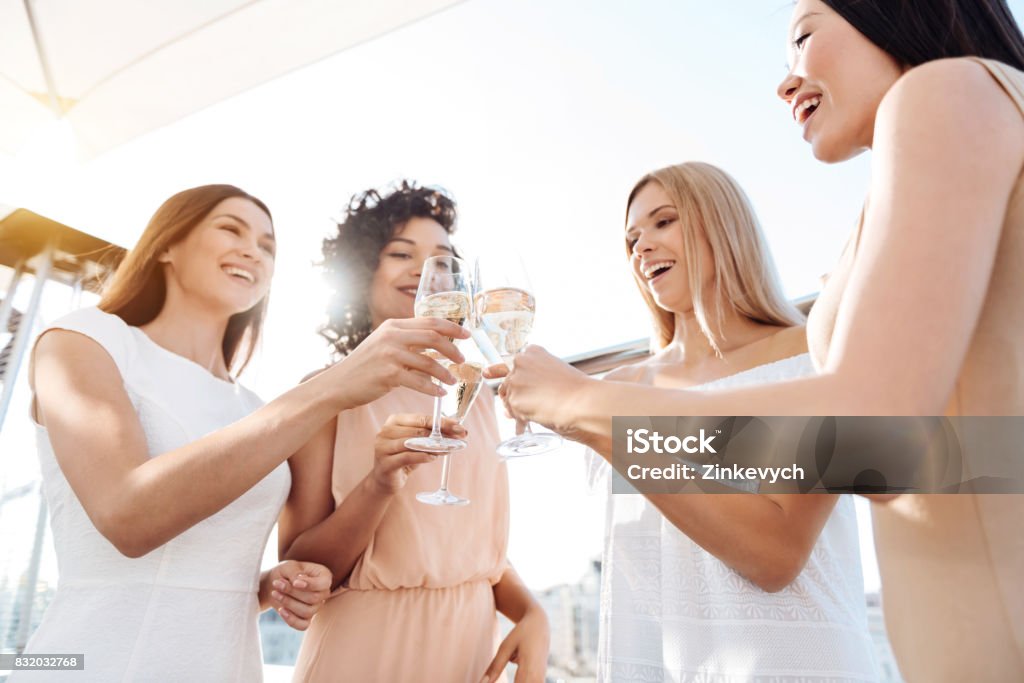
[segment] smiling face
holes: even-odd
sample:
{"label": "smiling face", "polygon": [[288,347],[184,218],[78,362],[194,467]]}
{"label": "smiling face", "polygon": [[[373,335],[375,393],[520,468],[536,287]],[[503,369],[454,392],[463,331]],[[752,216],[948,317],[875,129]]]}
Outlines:
{"label": "smiling face", "polygon": [[[661,184],[651,180],[636,193],[628,209],[626,238],[630,253],[631,266],[638,282],[645,286],[658,306],[674,313],[686,313],[693,310],[694,305],[684,245],[683,226],[680,222],[679,211]],[[714,275],[713,253],[701,228],[694,234],[697,254],[693,255],[699,266],[703,284],[710,283]]]}
{"label": "smiling face", "polygon": [[270,217],[253,202],[243,198],[233,197],[221,201],[184,239],[169,247],[159,258],[164,267],[169,296],[176,294],[201,302],[228,316],[249,310],[268,294],[275,264],[275,239]]}
{"label": "smiling face", "polygon": [[803,138],[810,143],[816,159],[830,163],[849,159],[872,146],[876,113],[882,98],[904,71],[896,59],[875,45],[821,0],[800,0],[794,9],[789,29],[787,53],[790,70],[776,91],[790,108],[794,120],[803,130]]}
{"label": "smiling face", "polygon": [[380,251],[379,264],[371,281],[369,307],[373,329],[389,318],[410,318],[414,316],[414,305],[423,263],[430,256],[453,255],[448,233],[442,225],[433,219],[421,217],[413,217],[402,227],[397,230],[392,238]]}

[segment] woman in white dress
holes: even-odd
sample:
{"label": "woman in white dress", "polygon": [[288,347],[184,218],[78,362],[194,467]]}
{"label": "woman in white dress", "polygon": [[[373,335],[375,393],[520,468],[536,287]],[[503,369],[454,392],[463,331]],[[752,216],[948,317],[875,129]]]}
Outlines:
{"label": "woman in white dress", "polygon": [[[259,338],[274,268],[275,238],[270,213],[261,201],[230,185],[209,185],[180,192],[162,205],[109,284],[97,308],[81,309],[51,324],[36,342],[30,374],[39,453],[59,568],[59,588],[25,653],[84,653],[84,671],[62,674],[62,680],[259,681],[263,673],[256,619],[260,609],[275,608],[293,628],[305,629],[328,595],[332,575],[322,565],[292,560],[261,574],[259,568],[266,539],[290,490],[287,458],[341,410],[366,403],[401,385],[436,395],[429,374],[451,384],[449,373],[415,349],[429,346],[459,361],[462,356],[447,339],[466,334],[446,321],[399,321],[378,331],[343,362],[267,404],[235,381]],[[53,672],[17,672],[12,681],[53,679]]]}
{"label": "woman in white dress", "polygon": [[[853,501],[847,496],[805,495],[727,495],[613,494],[608,497],[606,542],[603,560],[598,678],[602,681],[872,681],[875,675],[863,595]],[[711,389],[812,375],[801,314],[782,296],[770,255],[750,203],[737,183],[719,168],[703,163],[686,163],[654,171],[638,181],[628,199],[625,241],[634,277],[655,319],[657,352],[648,360],[613,371],[607,379],[662,387]],[[591,455],[606,473],[607,463]]]}

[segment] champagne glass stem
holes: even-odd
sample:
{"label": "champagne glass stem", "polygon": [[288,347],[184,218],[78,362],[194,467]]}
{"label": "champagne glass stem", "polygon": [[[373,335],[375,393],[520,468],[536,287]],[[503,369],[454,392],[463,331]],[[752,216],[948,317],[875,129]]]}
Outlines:
{"label": "champagne glass stem", "polygon": [[446,454],[441,456],[443,460],[442,469],[442,474],[440,487],[440,491],[447,495],[448,493],[448,483],[451,461],[450,455]]}
{"label": "champagne glass stem", "polygon": [[441,419],[442,403],[440,397],[435,397],[434,401],[433,418],[432,429],[429,439],[436,441],[441,439],[441,431],[440,427]]}

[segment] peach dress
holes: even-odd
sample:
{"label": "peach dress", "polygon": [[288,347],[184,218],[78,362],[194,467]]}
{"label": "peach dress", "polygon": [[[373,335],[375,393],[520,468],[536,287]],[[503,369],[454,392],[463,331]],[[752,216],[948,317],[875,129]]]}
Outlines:
{"label": "peach dress", "polygon": [[[904,495],[887,505],[873,505],[874,528],[881,578],[886,627],[903,677],[911,683],[941,681],[1024,681],[1024,532],[1024,494]],[[946,411],[947,415],[1024,415],[1024,242],[1024,173],[1017,180],[1008,205],[999,246],[984,304]],[[817,364],[824,363],[837,316],[856,255],[859,228],[811,312],[808,322],[809,346]],[[972,58],[991,73],[1024,115],[1024,73],[995,61]]]}
{"label": "peach dress", "polygon": [[[421,682],[479,683],[498,646],[498,623],[492,588],[505,571],[509,520],[508,471],[494,451],[499,440],[492,393],[485,387],[465,420],[468,447],[453,456],[448,489],[472,501],[468,506],[433,507],[415,500],[417,492],[436,490],[440,483],[442,459],[417,467],[389,506],[375,534],[347,580],[314,619],[303,640],[295,671],[295,681]],[[403,413],[432,414],[431,398],[401,387],[370,404],[339,414],[331,490],[338,505],[374,467],[374,438],[389,415]]]}

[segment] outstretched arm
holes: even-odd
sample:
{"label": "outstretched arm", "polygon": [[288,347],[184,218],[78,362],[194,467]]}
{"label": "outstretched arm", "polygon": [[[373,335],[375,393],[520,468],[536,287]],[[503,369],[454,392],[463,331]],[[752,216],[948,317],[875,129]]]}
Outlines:
{"label": "outstretched arm", "polygon": [[349,358],[235,423],[170,452],[150,457],[146,437],[114,361],[96,341],[76,332],[58,329],[45,333],[35,346],[32,378],[38,419],[46,428],[60,468],[94,525],[119,551],[130,557],[140,557],[220,510],[256,484],[297,449],[325,422],[342,410],[370,401],[400,384],[434,394],[430,374],[444,381],[454,380],[445,369],[413,348],[435,348],[456,360],[463,358],[447,337],[466,337],[462,328],[438,319],[416,319],[381,327]]}

